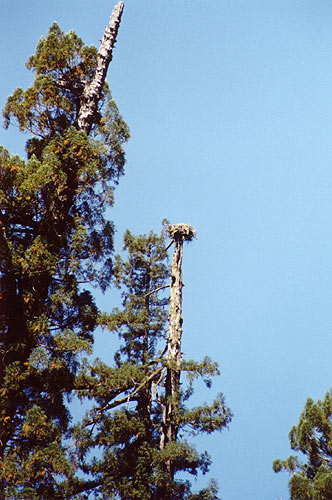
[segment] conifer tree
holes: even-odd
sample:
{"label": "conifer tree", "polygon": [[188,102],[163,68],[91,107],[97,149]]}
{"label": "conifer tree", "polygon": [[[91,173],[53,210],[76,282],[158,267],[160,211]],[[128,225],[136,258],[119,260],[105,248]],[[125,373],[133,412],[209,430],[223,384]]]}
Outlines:
{"label": "conifer tree", "polygon": [[70,417],[66,400],[73,391],[80,353],[91,350],[93,332],[97,319],[97,309],[90,291],[84,289],[84,283],[105,288],[112,264],[113,240],[113,226],[104,216],[105,209],[113,204],[113,190],[124,170],[123,144],[128,138],[128,130],[109,91],[105,78],[122,12],[123,2],[119,2],[105,31],[100,50],[86,46],[73,30],[65,35],[56,23],[52,25],[46,38],[41,38],[34,55],[29,58],[26,67],[34,72],[34,83],[26,90],[19,88],[9,97],[3,113],[6,127],[12,122],[31,135],[26,145],[27,161],[0,148],[0,430],[0,497],[8,499],[31,498],[41,499],[62,498],[60,483],[74,477],[74,467],[67,449]]}
{"label": "conifer tree", "polygon": [[[211,378],[219,373],[217,364],[206,358],[201,362],[181,360],[180,372],[187,375],[187,380],[177,387],[177,407],[172,416],[178,432],[165,443],[163,432],[165,408],[169,406],[168,377],[169,368],[175,368],[167,357],[168,317],[168,290],[170,278],[170,270],[167,264],[167,257],[165,236],[153,234],[135,237],[128,230],[123,238],[128,256],[127,262],[118,256],[114,269],[115,282],[122,290],[122,307],[100,317],[100,324],[109,331],[118,334],[121,344],[115,355],[115,366],[110,368],[100,361],[82,371],[78,379],[78,391],[81,398],[88,397],[96,403],[76,430],[76,442],[81,444],[77,452],[85,456],[84,471],[95,477],[95,485],[102,498],[140,499],[153,500],[170,498],[174,500],[195,499],[216,500],[217,487],[213,482],[205,489],[196,494],[192,493],[190,481],[179,478],[179,473],[188,473],[196,476],[199,471],[205,473],[209,470],[210,459],[207,453],[199,454],[193,445],[186,440],[186,436],[222,430],[230,421],[231,413],[225,404],[223,395],[219,394],[212,404],[192,408],[188,407],[188,401],[193,392],[193,382],[198,377],[202,377],[207,387],[211,387]],[[102,449],[102,457],[88,461],[90,456],[96,457],[95,449]],[[172,464],[172,476],[166,466]]]}
{"label": "conifer tree", "polygon": [[[35,54],[28,59],[27,66],[34,74],[33,84],[26,90],[19,88],[9,97],[4,111],[5,125],[13,123],[31,136],[26,144],[27,160],[21,159],[0,147],[0,495],[5,500],[88,499],[137,499],[208,500],[217,499],[217,489],[214,483],[196,494],[192,493],[191,483],[178,474],[207,472],[211,460],[206,453],[200,454],[185,438],[200,433],[221,430],[230,422],[231,414],[221,394],[209,405],[192,408],[188,405],[195,379],[201,377],[209,388],[212,376],[219,374],[218,365],[207,358],[200,362],[182,360],[174,366],[167,355],[169,268],[164,234],[134,237],[129,231],[124,235],[128,261],[120,257],[113,259],[113,224],[104,217],[106,208],[112,206],[114,189],[124,170],[124,145],[130,134],[110,93],[105,77],[112,55],[123,8],[121,0],[114,10],[99,49],[86,46],[74,31],[64,34],[55,22],[46,37],[40,40]],[[92,353],[93,331],[98,324],[119,336],[120,345],[111,367],[102,361],[82,360],[82,355]],[[109,314],[100,315],[90,291],[94,286],[104,290],[112,283],[122,289],[123,305]],[[90,400],[91,409],[80,423],[72,427],[68,403],[75,393],[85,403]],[[177,401],[171,412],[173,428],[177,430],[167,442],[163,439],[165,410],[173,399]],[[171,395],[168,390],[168,375],[176,369],[178,382]],[[180,384],[180,374],[187,374],[187,381]]]}
{"label": "conifer tree", "polygon": [[289,435],[291,449],[298,453],[296,455],[292,455],[285,460],[276,459],[272,465],[276,473],[285,470],[289,472],[291,476],[289,482],[289,490],[291,500],[332,500],[332,390],[329,390],[325,395],[324,399],[316,402],[309,397],[300,416],[297,426],[293,426]]}

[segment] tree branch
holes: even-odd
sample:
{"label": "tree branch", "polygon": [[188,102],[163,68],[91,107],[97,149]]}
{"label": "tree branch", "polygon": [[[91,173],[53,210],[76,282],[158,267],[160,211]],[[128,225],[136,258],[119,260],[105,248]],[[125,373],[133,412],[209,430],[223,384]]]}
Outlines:
{"label": "tree branch", "polygon": [[170,284],[166,284],[168,285],[164,285],[157,288],[145,294],[144,297],[146,297],[163,289],[170,287]]}
{"label": "tree branch", "polygon": [[146,379],[130,394],[128,395],[127,400],[127,407],[129,403],[131,397],[138,392],[150,381],[165,368],[162,366],[156,370]]}
{"label": "tree branch", "polygon": [[112,402],[97,410],[95,417],[84,425],[84,427],[88,427],[90,425],[95,425],[98,421],[103,413],[124,403],[127,402],[127,406],[132,397],[138,392],[150,381],[164,369],[164,366],[161,366],[157,369],[150,375],[132,392],[129,395]]}

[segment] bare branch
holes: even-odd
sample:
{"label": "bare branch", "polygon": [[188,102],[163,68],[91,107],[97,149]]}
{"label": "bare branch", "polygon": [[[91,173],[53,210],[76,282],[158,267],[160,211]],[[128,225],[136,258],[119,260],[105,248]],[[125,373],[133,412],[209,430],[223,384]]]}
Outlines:
{"label": "bare branch", "polygon": [[130,399],[138,392],[150,381],[163,370],[165,369],[164,366],[161,366],[157,369],[150,375],[132,392],[129,395],[119,399],[107,404],[101,408],[98,409],[94,418],[86,423],[84,427],[88,427],[90,425],[95,425],[98,421],[104,412],[116,407],[126,402],[128,407]]}
{"label": "bare branch", "polygon": [[150,381],[159,373],[164,369],[163,365],[156,370],[139,385],[132,393],[128,395],[127,402],[127,407],[129,403],[131,397],[138,392]]}
{"label": "bare branch", "polygon": [[167,288],[171,286],[170,284],[166,284],[168,285],[164,285],[157,288],[145,294],[144,297],[146,297],[154,293],[156,293],[161,290]]}

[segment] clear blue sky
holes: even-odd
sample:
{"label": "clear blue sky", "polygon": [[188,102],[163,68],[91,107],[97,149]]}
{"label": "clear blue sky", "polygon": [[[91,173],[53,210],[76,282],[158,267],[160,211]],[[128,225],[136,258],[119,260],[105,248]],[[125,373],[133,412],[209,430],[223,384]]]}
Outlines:
{"label": "clear blue sky", "polygon": [[[132,138],[126,149],[128,159],[126,172],[116,193],[116,205],[111,215],[118,229],[118,249],[123,231],[128,228],[135,232],[159,231],[161,220],[166,217],[172,222],[187,222],[197,227],[198,239],[185,249],[184,268],[184,350],[188,357],[200,358],[207,353],[221,364],[222,374],[211,391],[199,390],[197,400],[209,400],[216,391],[223,391],[235,415],[229,430],[201,442],[213,456],[212,475],[218,479],[224,500],[287,500],[287,475],[275,475],[271,468],[272,459],[289,456],[288,431],[296,422],[307,397],[322,398],[332,379],[332,2],[325,0],[127,0],[114,57],[108,76],[114,97],[131,129]],[[113,1],[59,0],[55,2],[12,0],[1,0],[2,12],[0,21],[1,55],[0,103],[2,108],[8,95],[18,86],[26,87],[31,77],[24,65],[40,37],[55,19],[65,31],[74,28],[86,42],[98,44],[113,7]],[[0,132],[0,142],[13,152],[22,153],[26,137],[14,130]],[[101,301],[104,308],[112,306],[111,295]]]}

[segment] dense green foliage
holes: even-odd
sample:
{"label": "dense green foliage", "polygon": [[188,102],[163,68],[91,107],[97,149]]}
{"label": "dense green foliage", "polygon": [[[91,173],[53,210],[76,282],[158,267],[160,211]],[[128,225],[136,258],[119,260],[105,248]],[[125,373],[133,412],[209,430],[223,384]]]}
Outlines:
{"label": "dense green foliage", "polygon": [[210,388],[212,376],[219,374],[217,365],[206,358],[200,363],[189,361],[183,363],[181,368],[187,375],[183,391],[179,396],[181,403],[176,419],[179,427],[179,438],[162,449],[160,445],[163,407],[165,402],[167,315],[166,307],[168,303],[164,288],[170,280],[164,237],[151,233],[147,236],[134,237],[128,230],[124,238],[127,261],[118,256],[114,268],[114,281],[121,288],[123,300],[122,308],[115,308],[111,314],[101,314],[100,324],[106,329],[117,334],[120,339],[120,346],[114,356],[115,368],[108,367],[101,361],[80,373],[77,383],[89,388],[79,391],[80,395],[94,400],[95,404],[80,426],[76,427],[76,438],[81,444],[81,453],[92,447],[102,449],[101,459],[94,458],[89,465],[85,463],[84,469],[99,477],[105,498],[113,498],[116,493],[120,499],[162,499],[169,495],[174,499],[214,499],[216,491],[215,483],[195,496],[191,492],[190,482],[177,479],[171,481],[164,466],[171,459],[176,473],[187,472],[196,476],[198,471],[207,472],[210,462],[208,453],[199,454],[184,437],[203,432],[209,433],[222,429],[229,423],[231,415],[221,393],[212,404],[189,409],[186,404],[193,392],[193,382],[198,377],[202,377],[206,385]]}
{"label": "dense green foliage", "polygon": [[[190,442],[190,436],[222,430],[230,422],[231,414],[220,393],[211,404],[192,408],[188,402],[193,392],[193,383],[200,376],[208,388],[212,377],[219,374],[218,365],[207,358],[201,362],[185,361],[176,369],[187,375],[177,396],[177,411],[172,415],[178,429],[177,439],[160,447],[163,410],[165,406],[165,376],[170,367],[165,355],[167,349],[168,287],[170,276],[164,235],[134,236],[128,231],[124,239],[128,260],[113,256],[113,225],[105,217],[105,210],[113,204],[113,190],[124,170],[123,143],[129,138],[128,130],[105,83],[96,107],[94,119],[88,134],[78,126],[84,88],[91,82],[97,63],[97,49],[84,45],[74,32],[65,34],[54,23],[46,38],[42,38],[26,66],[34,72],[34,82],[27,90],[17,89],[8,100],[4,111],[5,125],[15,124],[30,137],[26,144],[27,160],[11,155],[3,147],[0,151],[0,497],[7,500],[86,499],[217,500],[217,488],[214,482],[194,495],[190,482],[182,475],[208,472],[210,459],[206,452],[200,454]],[[110,366],[102,360],[92,361],[93,333],[98,325],[112,335],[116,334],[114,363]],[[122,292],[122,306],[100,315],[91,292],[95,286],[104,291],[111,284]],[[70,411],[70,401],[77,396],[89,409],[81,422],[73,423]],[[176,475],[170,477],[165,466],[171,463]]]}
{"label": "dense green foliage", "polygon": [[122,144],[128,139],[128,130],[117,109],[106,84],[96,112],[96,120],[89,137],[77,127],[81,91],[93,74],[97,53],[95,47],[86,47],[73,31],[65,35],[55,23],[50,29],[47,38],[40,41],[35,55],[29,59],[27,66],[36,75],[32,86],[25,91],[18,88],[8,100],[4,113],[7,126],[11,120],[33,135],[27,142],[27,162],[0,149],[0,262],[1,298],[0,321],[1,334],[0,381],[0,489],[2,498],[51,498],[59,478],[72,473],[70,461],[65,457],[63,439],[69,428],[69,415],[65,399],[73,390],[80,352],[91,350],[93,332],[97,319],[97,310],[90,292],[82,288],[83,282],[105,288],[111,268],[111,256],[113,249],[113,225],[104,218],[105,209],[113,203],[113,189],[123,171],[124,155]]}
{"label": "dense green foliage", "polygon": [[290,496],[291,500],[332,500],[332,392],[330,389],[326,394],[323,400],[319,400],[315,402],[309,397],[299,419],[297,426],[293,426],[289,435],[291,448],[299,454],[297,456],[291,455],[287,460],[274,460],[273,467],[276,472],[283,470],[288,471],[291,475],[289,486]]}

